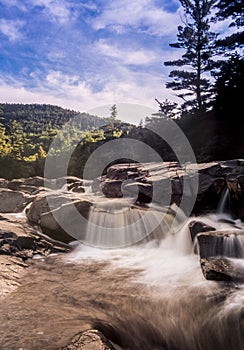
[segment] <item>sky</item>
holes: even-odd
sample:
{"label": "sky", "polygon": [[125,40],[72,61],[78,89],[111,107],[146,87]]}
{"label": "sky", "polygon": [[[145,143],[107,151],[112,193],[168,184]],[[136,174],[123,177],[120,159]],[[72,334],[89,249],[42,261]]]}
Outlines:
{"label": "sky", "polygon": [[178,0],[0,0],[0,102],[25,103],[39,103],[52,104],[82,112],[87,111],[99,115],[108,116],[108,110],[114,104],[118,105],[119,118],[132,122],[137,122],[149,113],[157,110],[156,98],[160,100],[168,99],[172,101],[180,102],[173,91],[165,87],[171,67],[164,67],[164,61],[175,59],[181,56],[178,49],[170,49],[169,44],[176,41],[177,27],[181,22],[183,12]]}

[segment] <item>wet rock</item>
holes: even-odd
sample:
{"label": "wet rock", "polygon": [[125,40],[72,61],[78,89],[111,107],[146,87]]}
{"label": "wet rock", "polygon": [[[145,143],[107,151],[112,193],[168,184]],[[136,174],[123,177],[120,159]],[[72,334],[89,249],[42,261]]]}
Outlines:
{"label": "wet rock", "polygon": [[51,253],[62,252],[62,253],[70,250],[70,247],[58,242],[54,242],[42,236],[31,228],[24,220],[20,221],[14,218],[10,218],[6,216],[5,218],[6,220],[1,223],[0,234],[0,255],[5,255],[14,256],[26,260],[33,257],[35,255],[41,255],[45,256]]}
{"label": "wet rock", "polygon": [[25,206],[33,200],[33,197],[25,193],[11,190],[9,189],[0,189],[0,212],[3,213],[14,213],[21,212],[25,207]]}
{"label": "wet rock", "polygon": [[[84,238],[86,226],[86,221],[81,220],[81,216],[87,220],[91,204],[88,200],[78,200],[76,201],[62,205],[56,209],[48,212],[44,213],[40,216],[39,225],[43,233],[56,240],[61,242],[68,243],[75,240],[83,240]],[[75,209],[76,213],[73,213]]]}
{"label": "wet rock", "polygon": [[202,232],[206,232],[215,231],[216,229],[214,227],[207,225],[204,223],[200,221],[196,221],[194,220],[190,222],[188,226],[189,226],[190,233],[192,241],[193,243],[195,239],[197,234]]}
{"label": "wet rock", "polygon": [[[36,196],[33,202],[27,212],[27,216],[28,220],[32,223],[39,224],[40,220],[42,214],[49,212],[53,209],[55,209],[66,203],[68,203],[72,200],[70,198],[66,196],[59,193],[53,192],[47,193],[49,192],[45,192],[41,194]],[[50,203],[51,205],[51,210],[50,207]]]}
{"label": "wet rock", "polygon": [[65,184],[70,185],[74,183],[78,183],[77,182],[82,184],[82,179],[79,178],[74,176],[63,176],[65,177],[61,177],[55,180],[54,179],[55,187],[53,188],[57,189],[61,189]]}
{"label": "wet rock", "polygon": [[80,334],[76,335],[72,340],[70,344],[64,347],[57,349],[58,350],[115,350],[115,349],[105,336],[100,332],[97,330],[87,330],[89,331],[85,331]]}
{"label": "wet rock", "polygon": [[218,231],[204,232],[197,234],[197,239],[199,251],[200,258],[206,258],[220,256],[238,258],[244,258],[244,230],[229,230],[227,231]]}
{"label": "wet rock", "polygon": [[222,281],[231,282],[244,283],[244,266],[243,262],[238,259],[216,258],[208,258],[206,259],[201,259],[201,266],[204,277],[208,280]]}
{"label": "wet rock", "polygon": [[[139,189],[138,201],[149,203],[152,199],[152,195],[155,201],[164,205],[164,197],[169,201],[168,205],[173,203],[180,204],[183,193],[186,199],[191,200],[193,193],[192,181],[199,180],[199,188],[196,202],[194,208],[194,213],[201,213],[216,210],[222,193],[228,183],[232,190],[232,197],[236,196],[236,208],[239,217],[243,215],[237,210],[239,205],[243,202],[244,190],[243,186],[244,180],[244,160],[234,160],[228,161],[194,164],[186,164],[182,166],[176,162],[151,163],[139,164],[120,164],[114,165],[108,168],[106,176],[100,177],[100,187],[105,196],[112,198],[121,197],[123,194],[123,183],[125,183],[125,187],[131,187],[133,182]],[[126,184],[129,180],[130,184]]]}
{"label": "wet rock", "polygon": [[43,177],[35,176],[36,177],[22,178],[18,179],[14,179],[8,182],[8,188],[12,190],[19,191],[20,191],[23,186],[26,186],[26,188],[30,186],[30,188],[34,188],[33,187],[37,189],[44,186],[44,181]]}

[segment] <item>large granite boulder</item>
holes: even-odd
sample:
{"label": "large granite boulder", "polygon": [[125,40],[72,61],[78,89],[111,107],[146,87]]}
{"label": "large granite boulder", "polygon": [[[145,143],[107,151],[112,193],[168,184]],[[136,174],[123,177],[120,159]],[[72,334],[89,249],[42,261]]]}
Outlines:
{"label": "large granite boulder", "polygon": [[60,193],[56,191],[53,191],[41,194],[36,197],[27,212],[27,217],[29,222],[40,227],[43,233],[51,237],[56,240],[67,243],[74,241],[76,235],[76,239],[80,239],[84,238],[85,231],[85,227],[81,226],[80,217],[81,216],[88,220],[89,209],[90,210],[91,203],[87,197],[82,197],[82,195],[73,193]]}
{"label": "large granite boulder", "polygon": [[[81,216],[86,219],[88,219],[89,211],[92,204],[86,200],[78,200],[70,203],[64,204],[54,210],[44,213],[40,216],[39,225],[43,233],[56,240],[67,243],[77,240],[83,240],[85,237],[86,221],[80,220]],[[77,211],[78,215],[74,215],[74,207]]]}
{"label": "large granite boulder", "polygon": [[[54,209],[56,209],[62,205],[70,202],[70,196],[53,191],[49,192],[45,192],[40,194],[36,196],[32,203],[26,212],[27,212],[27,217],[29,221],[30,222],[34,224],[39,224],[40,220],[42,214],[49,212]],[[51,209],[50,206],[50,202],[51,204]]]}
{"label": "large granite boulder", "polygon": [[23,192],[15,191],[6,188],[2,188],[1,190],[0,188],[0,212],[3,213],[15,213],[23,211],[27,204],[31,202],[33,199],[33,197]]}

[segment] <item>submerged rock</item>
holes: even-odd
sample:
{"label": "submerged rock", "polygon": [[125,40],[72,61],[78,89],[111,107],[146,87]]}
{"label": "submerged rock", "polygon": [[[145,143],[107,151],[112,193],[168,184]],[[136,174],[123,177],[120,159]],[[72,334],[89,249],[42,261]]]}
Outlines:
{"label": "submerged rock", "polygon": [[64,347],[57,349],[58,350],[115,350],[115,349],[105,336],[100,332],[97,330],[87,330],[89,331],[85,331],[80,334],[76,335],[72,340],[70,344]]}

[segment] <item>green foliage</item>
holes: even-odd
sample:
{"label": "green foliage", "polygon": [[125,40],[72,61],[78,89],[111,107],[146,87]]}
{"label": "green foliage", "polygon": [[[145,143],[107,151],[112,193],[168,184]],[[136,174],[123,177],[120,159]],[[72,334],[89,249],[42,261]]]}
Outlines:
{"label": "green foliage", "polygon": [[[82,154],[75,152],[70,161],[70,169],[75,173],[81,175],[80,172],[91,153],[101,143],[111,139],[120,137],[129,131],[130,125],[117,120],[111,129],[111,123],[101,118],[95,117],[85,113],[77,118],[78,113],[76,112],[65,110],[59,107],[47,105],[31,105],[9,104],[1,104],[0,135],[0,177],[13,178],[37,175],[43,175],[43,171],[47,154],[52,157],[55,165],[59,156],[75,148],[82,149]],[[71,118],[66,128],[63,128],[63,122],[67,122],[69,117]],[[52,143],[55,137],[55,147]]]}

